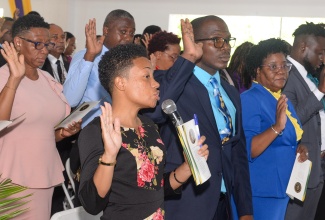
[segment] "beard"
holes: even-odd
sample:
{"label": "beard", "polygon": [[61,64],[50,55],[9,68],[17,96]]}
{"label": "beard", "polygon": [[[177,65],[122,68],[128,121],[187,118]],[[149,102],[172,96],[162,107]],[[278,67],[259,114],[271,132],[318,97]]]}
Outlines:
{"label": "beard", "polygon": [[304,68],[308,71],[306,72],[309,73],[313,75],[314,76],[316,75],[318,71],[317,71],[316,67],[315,69],[306,57],[303,59],[303,64]]}

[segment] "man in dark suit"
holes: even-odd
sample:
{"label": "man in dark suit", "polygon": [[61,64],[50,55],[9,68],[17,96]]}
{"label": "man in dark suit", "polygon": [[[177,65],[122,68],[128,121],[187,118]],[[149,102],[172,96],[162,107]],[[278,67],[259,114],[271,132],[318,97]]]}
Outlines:
{"label": "man in dark suit", "polygon": [[[165,203],[166,219],[232,219],[237,216],[241,219],[252,219],[252,200],[244,133],[242,128],[240,96],[236,89],[220,77],[219,72],[226,67],[230,57],[231,46],[234,40],[231,36],[226,24],[221,18],[214,16],[199,17],[192,21],[195,42],[202,46],[203,55],[196,60],[184,59],[183,54],[188,50],[184,41],[184,53],[179,57],[171,68],[167,72],[155,71],[155,78],[160,84],[160,92],[161,100],[155,110],[147,115],[160,125],[161,136],[167,149],[166,171],[172,171],[184,162],[182,148],[177,136],[176,130],[167,116],[162,113],[161,104],[165,99],[171,99],[176,103],[178,111],[184,122],[190,121],[195,113],[199,120],[200,133],[206,136],[206,142],[209,147],[208,165],[212,175],[210,179],[202,185],[196,186],[193,179],[186,181],[177,178],[177,181],[184,182],[182,193],[179,197],[167,198]],[[219,84],[219,89],[227,109],[227,115],[231,117],[230,124],[232,131],[226,137],[222,137],[228,121],[220,111],[213,94],[214,90],[211,80],[212,76]],[[237,210],[233,217],[230,202],[233,197]]]}
{"label": "man in dark suit", "polygon": [[309,158],[312,162],[312,167],[307,188],[306,196],[304,202],[295,199],[289,201],[286,213],[286,219],[290,220],[292,219],[299,220],[314,219],[317,206],[323,187],[323,172],[321,168],[321,149],[322,141],[321,141],[323,130],[321,133],[321,125],[325,124],[325,118],[319,115],[324,113],[325,106],[321,103],[324,97],[325,89],[324,69],[319,77],[319,85],[315,84],[312,79],[313,75],[317,73],[316,69],[324,62],[325,50],[325,30],[320,24],[307,23],[298,27],[293,34],[295,37],[292,49],[290,54],[287,58],[288,62],[293,63],[288,80],[283,92],[290,100],[294,106],[297,114],[303,126],[304,133],[302,137],[301,144],[307,146],[309,154]]}
{"label": "man in dark suit", "polygon": [[49,29],[51,42],[55,43],[55,47],[50,51],[49,52],[48,56],[45,61],[43,66],[42,69],[50,73],[56,80],[62,84],[63,84],[67,74],[69,67],[69,62],[68,62],[63,59],[63,55],[62,55],[65,49],[65,35],[62,29],[62,28],[57,25],[53,24],[51,24]]}

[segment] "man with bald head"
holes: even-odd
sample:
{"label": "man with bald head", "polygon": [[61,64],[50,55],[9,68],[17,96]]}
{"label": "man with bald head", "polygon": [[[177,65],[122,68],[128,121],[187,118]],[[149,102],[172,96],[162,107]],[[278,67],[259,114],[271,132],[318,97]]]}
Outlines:
{"label": "man with bald head", "polygon": [[62,55],[65,49],[65,35],[62,28],[59,26],[55,24],[50,24],[50,30],[49,28],[50,36],[50,41],[55,44],[54,49],[50,50],[48,56],[45,61],[43,66],[42,69],[48,72],[54,77],[56,81],[60,82],[62,84],[64,83],[67,73],[69,69],[69,63],[65,61],[64,60]]}
{"label": "man with bald head", "polygon": [[[252,200],[245,140],[241,119],[241,107],[239,94],[236,89],[219,76],[220,71],[226,67],[230,57],[231,47],[234,46],[235,40],[231,35],[225,22],[217,16],[206,16],[192,20],[195,44],[202,46],[203,55],[193,63],[181,57],[177,59],[171,69],[165,72],[155,71],[155,78],[160,84],[161,99],[154,112],[146,114],[161,126],[160,134],[167,149],[166,171],[172,171],[177,182],[183,183],[182,193],[177,197],[167,198],[165,202],[166,219],[213,219],[224,220],[238,218],[243,219],[252,219]],[[206,136],[206,142],[209,147],[209,157],[207,162],[212,175],[210,179],[197,187],[193,179],[186,181],[182,180],[175,169],[184,162],[182,148],[175,129],[168,117],[161,112],[161,103],[167,99],[171,99],[176,103],[177,109],[184,122],[191,120],[194,114],[198,115],[200,134]],[[237,209],[233,211],[229,203],[232,197]]]}
{"label": "man with bald head", "polygon": [[135,24],[133,16],[125,10],[118,9],[110,12],[105,19],[103,26],[103,36],[97,40],[96,35],[96,23],[95,19],[91,19],[85,28],[86,40],[86,49],[82,50],[75,54],[71,62],[69,71],[64,86],[64,93],[70,105],[74,108],[84,102],[91,101],[102,101],[94,109],[83,118],[82,127],[86,125],[95,117],[100,115],[101,113],[99,106],[106,102],[112,103],[110,95],[102,86],[98,77],[98,64],[103,54],[111,48],[121,44],[132,43],[135,30]]}
{"label": "man with bald head", "polygon": [[325,151],[325,102],[324,98],[325,90],[325,68],[322,69],[319,76],[317,70],[325,61],[325,30],[322,24],[307,23],[299,26],[293,34],[295,38],[290,54],[287,58],[288,62],[293,64],[289,74],[288,80],[283,92],[290,100],[294,106],[297,114],[302,124],[304,133],[300,142],[308,148],[309,158],[312,162],[312,167],[307,188],[306,196],[304,202],[297,200],[290,200],[286,212],[286,219],[290,220],[292,219],[299,220],[314,219],[318,202],[324,185],[323,173],[320,162],[325,163],[324,159]]}

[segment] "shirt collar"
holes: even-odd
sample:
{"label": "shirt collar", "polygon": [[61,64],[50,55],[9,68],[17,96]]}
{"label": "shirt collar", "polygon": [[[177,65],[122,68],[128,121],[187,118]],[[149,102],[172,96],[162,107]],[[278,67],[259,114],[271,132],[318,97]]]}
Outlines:
{"label": "shirt collar", "polygon": [[103,45],[101,53],[102,55],[106,53],[104,52],[107,52],[109,49],[105,46]]}
{"label": "shirt collar", "polygon": [[52,55],[50,54],[48,54],[48,58],[49,60],[52,64],[56,64],[57,60],[61,60],[59,61],[63,63],[62,55],[60,55],[59,59],[58,59]]}
{"label": "shirt collar", "polygon": [[302,65],[298,62],[288,55],[287,58],[297,69],[299,72],[303,77],[307,77],[307,73],[308,74],[306,69],[305,69],[303,65]]}
{"label": "shirt collar", "polygon": [[201,83],[206,87],[211,85],[210,82],[211,77],[214,77],[218,82],[220,85],[220,78],[219,71],[215,71],[217,72],[212,76],[207,72],[201,68],[197,66],[195,66],[193,72],[194,74]]}

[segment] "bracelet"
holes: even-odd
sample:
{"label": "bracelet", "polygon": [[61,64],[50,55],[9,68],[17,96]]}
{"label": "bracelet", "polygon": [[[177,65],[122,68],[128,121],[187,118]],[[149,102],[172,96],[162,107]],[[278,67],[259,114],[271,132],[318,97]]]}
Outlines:
{"label": "bracelet", "polygon": [[176,168],[173,172],[174,174],[173,173],[175,181],[179,183],[179,184],[183,184],[187,182],[187,180],[183,182],[179,181],[176,177],[176,173],[175,170],[176,172]]}
{"label": "bracelet", "polygon": [[64,138],[67,138],[69,136],[65,136],[63,133],[63,128],[61,128],[60,131],[60,136]]}
{"label": "bracelet", "polygon": [[102,161],[102,156],[100,156],[98,161],[98,165],[99,164],[107,166],[112,166],[116,165],[116,161],[112,163],[107,163]]}
{"label": "bracelet", "polygon": [[271,129],[278,135],[281,136],[283,133],[283,131],[280,132],[276,131],[273,127],[273,125],[271,125]]}

